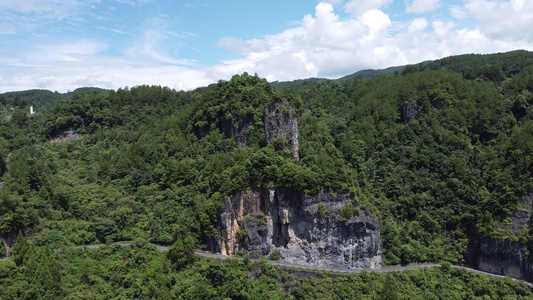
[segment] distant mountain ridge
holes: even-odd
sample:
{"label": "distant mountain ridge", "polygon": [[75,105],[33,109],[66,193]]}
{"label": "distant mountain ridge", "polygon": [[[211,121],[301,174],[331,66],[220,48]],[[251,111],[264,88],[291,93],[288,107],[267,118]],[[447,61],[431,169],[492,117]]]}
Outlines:
{"label": "distant mountain ridge", "polygon": [[4,105],[8,104],[17,107],[33,106],[36,111],[40,111],[49,109],[59,100],[67,98],[76,95],[81,95],[89,93],[97,93],[106,90],[95,87],[83,87],[66,93],[53,92],[45,89],[35,89],[23,91],[9,92],[0,94],[0,103]]}
{"label": "distant mountain ridge", "polygon": [[451,56],[440,59],[421,62],[420,63],[389,67],[384,69],[365,69],[336,79],[316,78],[300,79],[291,81],[277,82],[273,82],[273,85],[280,89],[285,87],[299,84],[320,83],[335,81],[342,82],[359,79],[360,80],[367,80],[382,76],[393,75],[397,73],[440,69],[455,72],[460,74],[466,79],[482,78],[492,80],[502,80],[506,77],[511,77],[533,63],[533,52],[524,50],[516,50],[514,51],[491,54],[467,54]]}
{"label": "distant mountain ridge", "polygon": [[[335,81],[342,82],[353,80],[367,80],[382,76],[392,75],[407,72],[441,69],[459,73],[466,79],[482,78],[492,80],[502,80],[506,77],[511,77],[533,63],[533,52],[525,50],[516,50],[514,51],[491,54],[465,54],[446,57],[441,59],[426,61],[415,64],[411,64],[399,66],[394,66],[382,69],[366,69],[335,79],[331,79],[314,77],[289,81],[275,81],[271,83],[278,89],[282,89],[286,87],[303,84],[317,84]],[[5,104],[10,100],[16,104],[32,105],[37,110],[45,110],[51,108],[56,101],[75,95],[91,93],[97,93],[106,90],[98,87],[81,87],[66,93],[53,92],[45,89],[36,89],[12,92],[8,92],[0,94],[0,103]]]}

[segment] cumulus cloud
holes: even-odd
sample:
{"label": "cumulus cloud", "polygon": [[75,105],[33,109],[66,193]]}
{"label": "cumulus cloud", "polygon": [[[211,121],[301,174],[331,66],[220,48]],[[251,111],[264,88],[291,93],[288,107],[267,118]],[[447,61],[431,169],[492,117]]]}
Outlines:
{"label": "cumulus cloud", "polygon": [[[267,36],[261,41],[238,42],[232,43],[228,49],[232,49],[240,43],[245,46],[241,51],[251,49],[246,54],[246,59],[225,61],[222,65],[213,68],[218,76],[226,77],[230,74],[223,74],[225,69],[232,73],[254,70],[268,79],[273,80],[285,80],[296,78],[318,76],[335,76],[346,73],[355,68],[360,64],[370,64],[377,61],[374,55],[365,55],[365,50],[374,51],[373,47],[369,46],[377,43],[381,40],[387,40],[387,30],[391,23],[389,16],[377,9],[369,9],[358,18],[341,20],[330,3],[321,3],[316,6],[315,15],[307,15],[303,18],[301,26],[288,29],[279,34]],[[253,50],[249,47],[252,43],[260,45]],[[228,41],[224,39],[219,42],[219,45],[226,45]],[[367,56],[372,56],[369,61]]]}
{"label": "cumulus cloud", "polygon": [[409,13],[420,13],[429,12],[434,10],[438,8],[439,4],[439,0],[411,0],[413,1],[408,1],[407,5],[406,10]]}
{"label": "cumulus cloud", "polygon": [[[328,77],[332,78],[348,74],[364,68],[378,68],[418,62],[431,59],[435,59],[454,54],[471,53],[484,53],[513,50],[519,48],[533,49],[533,42],[529,40],[525,43],[520,39],[499,39],[484,32],[483,28],[460,28],[452,21],[433,20],[429,21],[425,18],[416,18],[408,22],[404,27],[394,28],[389,16],[379,9],[389,2],[384,0],[372,1],[348,1],[344,8],[353,13],[352,18],[341,19],[330,3],[321,3],[316,6],[315,14],[304,16],[300,26],[288,29],[278,34],[248,41],[220,39],[219,45],[243,54],[242,59],[225,61],[221,64],[212,68],[212,75],[227,79],[231,74],[245,72],[256,72],[270,80],[290,80],[295,78],[316,77]],[[464,9],[472,8],[476,5],[486,4],[487,0],[469,0]],[[422,2],[411,2],[416,11],[424,11]],[[425,2],[426,10],[438,4],[437,1]],[[522,2],[513,5],[523,8],[529,5]],[[497,5],[505,7],[505,3]],[[252,43],[258,47],[251,47]],[[487,20],[491,17],[485,16]]]}
{"label": "cumulus cloud", "polygon": [[531,30],[533,27],[533,1],[525,0],[496,1],[480,0],[467,0],[464,6],[464,10],[472,17],[479,21],[480,25],[480,30],[489,37],[494,39],[509,40],[525,40],[529,41],[533,38],[533,34]]}
{"label": "cumulus cloud", "polygon": [[413,20],[412,20],[409,25],[408,30],[409,33],[414,33],[419,32],[425,29],[428,23],[426,19],[422,18],[417,18]]}

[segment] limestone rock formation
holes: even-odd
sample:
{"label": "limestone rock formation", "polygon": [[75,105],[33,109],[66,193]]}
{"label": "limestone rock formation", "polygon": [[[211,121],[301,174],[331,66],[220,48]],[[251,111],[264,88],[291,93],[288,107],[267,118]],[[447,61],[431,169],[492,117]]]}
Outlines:
{"label": "limestone rock formation", "polygon": [[323,192],[315,196],[306,196],[301,192],[290,189],[280,188],[269,189],[259,188],[233,193],[226,201],[224,207],[219,215],[219,237],[210,250],[231,256],[240,250],[245,250],[253,256],[268,255],[275,250],[279,251],[282,260],[286,262],[314,266],[344,268],[381,268],[382,252],[379,221],[367,210],[346,220],[341,220],[338,212],[344,207],[351,196],[326,193]]}
{"label": "limestone rock formation", "polygon": [[506,231],[514,234],[518,234],[524,230],[527,230],[528,226],[531,224],[532,220],[531,218],[533,214],[533,192],[530,193],[523,197],[518,206],[518,210],[514,211],[511,217],[511,224],[502,224],[501,227]]}
{"label": "limestone rock formation", "polygon": [[400,115],[402,123],[405,124],[409,123],[412,119],[416,119],[416,104],[414,103],[406,103],[408,104],[403,104],[400,109]]}
{"label": "limestone rock formation", "polygon": [[[297,160],[299,156],[298,131],[298,124],[291,105],[285,100],[280,102],[274,102],[268,105],[262,117],[264,126],[265,144],[273,143],[277,150],[286,151],[290,151],[292,156]],[[244,148],[248,147],[249,138],[254,119],[252,115],[240,116],[232,120],[221,121],[213,125],[223,134],[229,138],[233,138],[239,147]],[[206,125],[202,127],[195,127],[194,132],[200,138],[206,137],[210,130],[210,125]]]}
{"label": "limestone rock formation", "polygon": [[[465,262],[469,265],[480,270],[497,274],[510,276],[528,281],[533,283],[533,263],[531,255],[531,249],[533,249],[533,245],[509,240],[504,240],[493,238],[482,237],[477,240],[472,241],[465,252]],[[533,205],[533,192],[531,192],[524,197],[519,205],[519,209],[513,213],[510,224],[500,226],[505,230],[511,234],[515,234],[527,229],[530,225],[532,221]]]}
{"label": "limestone rock formation", "polygon": [[506,240],[502,240],[485,238],[481,238],[480,243],[480,249],[478,261],[478,268],[483,271],[497,274],[506,275],[516,278],[522,279],[530,282],[533,281],[533,264],[529,260],[528,253],[531,249],[531,245],[527,245],[523,243]]}
{"label": "limestone rock formation", "polygon": [[250,115],[245,117],[241,117],[234,121],[229,121],[221,122],[219,128],[222,134],[228,137],[233,137],[233,138],[239,147],[244,148],[248,146],[249,132],[253,119]]}
{"label": "limestone rock formation", "polygon": [[298,159],[299,157],[298,130],[298,125],[297,120],[294,116],[292,108],[286,100],[282,102],[271,103],[266,110],[263,118],[265,129],[265,135],[266,143],[276,142],[280,142],[283,149],[278,150],[290,150],[293,158]]}

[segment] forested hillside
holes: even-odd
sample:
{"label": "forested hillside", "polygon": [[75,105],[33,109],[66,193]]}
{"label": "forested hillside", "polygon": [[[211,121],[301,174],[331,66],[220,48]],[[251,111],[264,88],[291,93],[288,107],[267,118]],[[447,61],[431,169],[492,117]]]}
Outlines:
{"label": "forested hillside", "polygon": [[41,111],[42,110],[46,110],[52,107],[58,100],[67,98],[76,95],[82,95],[88,93],[95,93],[104,91],[103,89],[97,88],[78,88],[78,89],[64,93],[53,92],[46,90],[32,90],[16,92],[9,92],[0,94],[0,102],[4,108],[21,108],[31,106],[33,106],[35,110]]}
{"label": "forested hillside", "polygon": [[[49,292],[32,282],[35,260],[47,260],[52,271],[42,271],[63,284],[49,295],[67,295],[76,300],[87,292],[114,297],[138,287],[137,295],[155,295],[157,288],[145,291],[148,278],[127,269],[148,268],[138,272],[166,277],[149,284],[165,284],[169,299],[180,293],[193,293],[190,286],[203,282],[209,295],[247,298],[266,289],[284,290],[298,299],[320,297],[329,289],[341,289],[356,281],[354,290],[336,290],[337,298],[350,298],[365,294],[365,289],[374,289],[369,298],[379,297],[374,290],[390,284],[392,276],[398,287],[393,290],[408,298],[413,284],[434,298],[454,287],[462,299],[491,294],[499,289],[489,285],[484,292],[467,283],[482,280],[447,269],[403,275],[359,275],[334,283],[325,279],[307,279],[289,287],[293,279],[261,265],[256,277],[245,276],[252,266],[187,261],[180,252],[167,258],[150,250],[112,248],[95,253],[78,252],[50,253],[49,249],[126,240],[172,244],[177,248],[202,248],[217,235],[217,215],[224,199],[234,191],[258,187],[287,187],[312,195],[324,191],[356,194],[352,204],[369,209],[380,219],[385,263],[390,265],[426,262],[462,263],[467,244],[480,236],[532,243],[533,224],[518,232],[503,230],[522,198],[533,189],[533,53],[520,51],[501,54],[458,56],[406,67],[391,75],[334,81],[303,80],[275,86],[258,77],[244,74],[190,92],[176,91],[158,86],[141,86],[113,91],[78,93],[56,101],[51,108],[32,116],[27,115],[28,104],[3,95],[0,128],[1,181],[0,198],[0,235],[6,241],[21,231],[29,240],[28,250],[13,249],[15,261],[0,262],[0,282],[2,286],[23,282],[0,297],[17,298],[30,286],[38,296]],[[299,123],[299,160],[295,160],[279,139],[265,142],[263,112],[269,103],[289,103]],[[251,121],[245,146],[226,134],[224,127],[238,129],[241,120]],[[501,292],[531,297],[531,293],[507,282]],[[238,296],[229,290],[233,279],[246,286],[247,294]],[[70,130],[80,135],[63,142],[50,142]],[[102,267],[81,275],[81,264],[94,265],[96,260]],[[102,271],[118,267],[120,279]],[[189,285],[176,278],[190,279]],[[178,273],[164,275],[171,268]],[[54,101],[42,100],[43,107]],[[7,250],[0,246],[0,257]],[[355,208],[344,213],[356,214]]]}

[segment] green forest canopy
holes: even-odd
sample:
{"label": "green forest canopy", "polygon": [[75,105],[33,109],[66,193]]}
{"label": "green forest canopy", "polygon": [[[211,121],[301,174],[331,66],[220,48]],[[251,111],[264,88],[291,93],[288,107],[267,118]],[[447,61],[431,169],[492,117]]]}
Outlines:
{"label": "green forest canopy", "polygon": [[[531,229],[513,233],[500,230],[499,225],[508,221],[519,200],[532,189],[533,153],[533,52],[517,51],[502,54],[458,56],[406,67],[401,71],[364,80],[321,81],[316,80],[287,83],[279,90],[265,80],[247,73],[190,92],[176,91],[158,86],[141,86],[114,91],[94,90],[59,99],[50,108],[32,116],[25,114],[29,102],[3,101],[0,128],[0,156],[9,158],[9,166],[1,159],[3,187],[0,191],[0,231],[3,235],[23,230],[36,246],[59,247],[142,238],[154,242],[172,244],[178,236],[191,236],[200,247],[217,235],[217,213],[225,197],[232,191],[261,186],[289,187],[313,194],[323,189],[335,192],[355,191],[360,202],[370,206],[381,220],[385,264],[437,261],[461,262],[466,242],[480,235],[531,242]],[[274,101],[288,101],[296,108],[300,134],[300,160],[296,161],[273,145],[266,144],[259,130],[252,130],[249,148],[238,147],[233,139],[221,133],[215,125],[219,122],[236,122],[245,116],[253,119],[253,128],[261,129],[264,106]],[[51,139],[71,129],[80,134],[82,138],[60,143],[50,143]],[[197,135],[196,128],[209,128],[205,136]],[[402,116],[407,108],[416,117],[409,119]]]}

